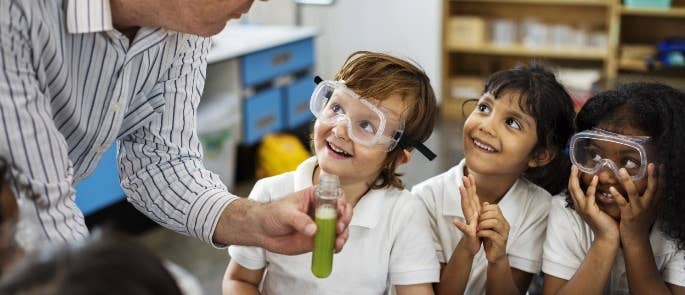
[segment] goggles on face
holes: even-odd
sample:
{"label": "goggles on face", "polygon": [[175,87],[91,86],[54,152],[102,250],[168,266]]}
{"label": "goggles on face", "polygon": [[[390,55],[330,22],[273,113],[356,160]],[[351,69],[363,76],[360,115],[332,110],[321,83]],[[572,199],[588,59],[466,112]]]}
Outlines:
{"label": "goggles on face", "polygon": [[644,178],[646,174],[648,162],[646,146],[651,137],[647,136],[627,136],[595,128],[577,133],[571,137],[569,148],[569,153],[571,161],[584,173],[595,174],[602,170],[605,166],[609,167],[615,174],[619,179],[619,169],[625,168],[628,173],[634,181]]}
{"label": "goggles on face", "polygon": [[431,161],[437,156],[420,142],[411,139],[404,135],[404,122],[401,116],[366,99],[361,97],[347,87],[343,81],[325,81],[317,76],[314,80],[317,85],[312,94],[310,102],[310,110],[321,123],[330,125],[345,124],[348,137],[356,143],[369,147],[375,147],[390,151],[399,145],[402,149],[412,145]]}

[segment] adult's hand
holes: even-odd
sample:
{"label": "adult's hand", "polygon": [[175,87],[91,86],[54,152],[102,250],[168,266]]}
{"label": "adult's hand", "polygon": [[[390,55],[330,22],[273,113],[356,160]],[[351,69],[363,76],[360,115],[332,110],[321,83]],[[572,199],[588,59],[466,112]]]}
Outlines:
{"label": "adult's hand", "polygon": [[[311,252],[313,245],[313,236],[317,231],[316,225],[312,218],[315,208],[315,199],[312,187],[292,193],[281,199],[268,203],[260,203],[245,199],[239,199],[230,204],[223,212],[214,233],[214,241],[218,243],[261,247],[273,252],[282,254],[293,255]],[[335,246],[336,253],[341,251],[349,235],[348,226],[352,216],[352,208],[342,196],[338,202],[338,213],[337,236]]]}
{"label": "adult's hand", "polygon": [[[259,245],[269,251],[284,254],[299,254],[311,251],[313,246],[312,238],[317,229],[312,217],[315,209],[315,198],[312,187],[291,194],[286,197],[260,207],[257,214],[259,221],[261,237],[259,237]],[[348,226],[352,216],[352,207],[348,204],[343,196],[339,198],[337,206],[338,211],[337,236],[335,246],[336,253],[341,251],[349,235]]]}

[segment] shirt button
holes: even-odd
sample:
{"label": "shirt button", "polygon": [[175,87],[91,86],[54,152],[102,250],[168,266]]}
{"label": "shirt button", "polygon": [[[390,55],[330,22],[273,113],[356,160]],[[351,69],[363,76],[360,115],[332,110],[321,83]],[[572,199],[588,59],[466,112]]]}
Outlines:
{"label": "shirt button", "polygon": [[95,146],[95,151],[98,153],[102,153],[104,150],[105,149],[101,146],[97,146],[96,148]]}
{"label": "shirt button", "polygon": [[117,102],[118,103],[113,103],[111,106],[111,110],[117,111],[118,110],[121,108],[121,103]]}

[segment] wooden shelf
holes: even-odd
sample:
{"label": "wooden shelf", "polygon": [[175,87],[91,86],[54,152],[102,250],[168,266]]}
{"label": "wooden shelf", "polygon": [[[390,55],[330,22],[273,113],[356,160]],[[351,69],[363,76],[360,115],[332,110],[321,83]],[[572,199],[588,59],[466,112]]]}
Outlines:
{"label": "wooden shelf", "polygon": [[685,7],[672,7],[668,9],[648,8],[630,8],[623,6],[621,8],[621,14],[626,15],[645,16],[660,17],[664,17],[685,18]]}
{"label": "wooden shelf", "polygon": [[508,45],[504,46],[488,44],[477,46],[454,45],[446,44],[446,48],[452,52],[495,55],[510,56],[541,57],[563,59],[596,60],[603,61],[607,56],[607,51],[592,48],[582,49],[539,48],[532,48],[521,45]]}
{"label": "wooden shelf", "polygon": [[638,60],[619,60],[618,68],[621,70],[631,71],[642,72],[647,72],[648,70],[647,65],[644,61]]}
{"label": "wooden shelf", "polygon": [[589,6],[607,6],[611,5],[611,1],[605,0],[450,0],[456,2],[475,2],[494,3],[498,3],[529,4],[552,5],[566,5]]}

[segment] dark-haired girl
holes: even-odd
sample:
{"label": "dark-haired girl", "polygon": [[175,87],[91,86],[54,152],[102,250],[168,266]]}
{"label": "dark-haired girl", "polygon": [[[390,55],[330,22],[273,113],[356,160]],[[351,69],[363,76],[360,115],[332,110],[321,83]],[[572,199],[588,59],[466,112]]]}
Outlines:
{"label": "dark-haired girl", "polygon": [[570,156],[573,166],[568,185],[568,192],[553,200],[549,215],[543,262],[544,294],[671,294],[685,294],[685,225],[684,213],[685,165],[685,94],[665,85],[650,83],[634,83],[625,85],[616,90],[601,93],[590,99],[576,117],[577,132],[570,140]]}
{"label": "dark-haired girl", "polygon": [[551,196],[564,187],[563,173],[571,166],[561,152],[573,130],[573,110],[571,98],[552,73],[541,66],[533,64],[496,73],[487,80],[484,93],[477,103],[477,108],[468,116],[463,128],[463,137],[465,157],[457,166],[414,187],[412,191],[422,199],[429,213],[437,255],[442,265],[440,284],[436,286],[439,294],[500,294],[525,293],[533,274],[539,272],[542,262],[542,246]]}

